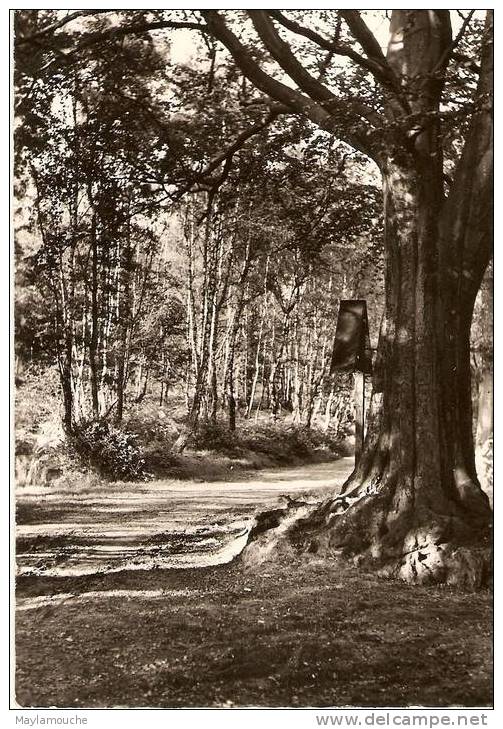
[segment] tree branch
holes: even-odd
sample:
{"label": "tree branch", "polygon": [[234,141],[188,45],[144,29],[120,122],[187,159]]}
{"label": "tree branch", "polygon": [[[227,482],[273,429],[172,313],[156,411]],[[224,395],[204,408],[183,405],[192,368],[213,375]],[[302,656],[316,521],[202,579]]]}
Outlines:
{"label": "tree branch", "polygon": [[202,13],[209,29],[214,35],[229,51],[248,79],[258,88],[270,97],[289,107],[293,112],[305,114],[316,119],[321,123],[329,117],[328,113],[306,96],[291,88],[264,72],[245,47],[228,27],[218,11],[205,9]]}
{"label": "tree branch", "polygon": [[[361,130],[361,134],[346,131],[342,132],[335,118],[334,110],[347,115],[348,103],[334,97],[330,112],[311,98],[279,81],[265,72],[253,58],[245,47],[228,27],[218,11],[212,10],[202,10],[202,14],[210,31],[229,51],[234,59],[245,75],[259,90],[288,107],[295,113],[302,114],[321,128],[332,133],[337,132],[341,139],[357,150],[370,157],[375,157],[368,139],[368,130]],[[361,127],[361,108],[353,106],[354,119]]]}
{"label": "tree branch", "polygon": [[258,35],[271,55],[303,91],[316,101],[324,103],[335,99],[334,95],[320,82],[311,75],[295,57],[289,45],[279,36],[266,12],[262,11],[250,10],[248,14]]}
{"label": "tree branch", "polygon": [[347,57],[355,63],[369,72],[382,84],[386,86],[394,86],[393,73],[384,58],[384,64],[373,58],[367,58],[358,53],[348,45],[332,41],[323,37],[323,36],[310,28],[305,27],[287,17],[280,10],[267,10],[268,14],[272,17],[284,27],[294,33],[303,36],[323,49],[328,51],[334,54]]}
{"label": "tree branch", "polygon": [[387,69],[389,68],[386,58],[377,40],[362,18],[359,10],[341,10],[340,13],[347,24],[352,34],[361,46],[369,59],[372,59]]}
{"label": "tree branch", "polygon": [[450,55],[451,59],[460,64],[469,70],[476,74],[480,74],[482,68],[475,61],[465,54],[454,51]]}
{"label": "tree branch", "polygon": [[[297,84],[311,98],[321,103],[324,107],[333,108],[334,104],[339,105],[340,101],[328,88],[309,73],[301,63],[297,60],[288,43],[279,36],[267,12],[251,10],[248,13],[257,32],[265,47],[279,64]],[[383,121],[379,114],[369,107],[353,100],[352,106],[363,117],[378,127]]]}
{"label": "tree branch", "polygon": [[[234,33],[230,30],[218,10],[201,10],[205,23],[166,20],[126,25],[93,32],[82,35],[75,48],[63,56],[68,59],[87,46],[110,37],[118,38],[133,34],[142,34],[155,30],[173,28],[188,28],[210,33],[226,47],[244,74],[257,88],[295,113],[302,114],[322,129],[338,135],[340,139],[367,156],[377,159],[368,135],[372,130],[363,123],[363,119],[379,127],[382,122],[380,115],[371,108],[357,100],[339,99],[305,69],[295,57],[290,47],[278,34],[269,16],[263,11],[248,11],[253,22],[259,27],[266,45],[282,67],[302,89],[306,89],[309,95],[291,88],[264,71]],[[349,125],[340,122],[347,118],[350,123],[357,127],[356,131],[347,129]],[[69,22],[69,17],[64,21]]]}
{"label": "tree branch", "polygon": [[101,13],[114,12],[110,10],[80,10],[69,14],[60,20],[47,26],[39,31],[28,36],[22,37],[17,39],[17,44],[18,46],[35,41],[46,35],[50,34],[72,21],[85,16],[98,14]]}
{"label": "tree branch", "polygon": [[[216,181],[212,181],[212,187],[221,185],[227,177],[230,171],[230,167],[234,154],[242,148],[249,139],[262,131],[274,121],[279,115],[287,113],[289,110],[285,107],[276,105],[272,107],[269,113],[265,119],[253,125],[239,134],[231,145],[223,152],[210,161],[204,170],[197,174],[197,179],[204,181],[213,172],[224,162],[224,168],[222,173]],[[191,184],[198,180],[193,180]]]}
{"label": "tree branch", "polygon": [[188,21],[177,21],[166,20],[162,21],[155,21],[115,27],[100,31],[92,32],[82,37],[84,42],[93,42],[109,36],[120,37],[130,34],[142,34],[153,30],[172,29],[188,29],[206,32],[208,29],[205,24]]}
{"label": "tree branch", "polygon": [[[58,53],[68,60],[80,51],[90,46],[101,42],[109,38],[119,39],[129,35],[142,35],[154,30],[171,29],[187,29],[196,30],[207,33],[208,29],[205,24],[187,21],[174,21],[166,20],[132,24],[113,27],[81,34],[78,41],[73,49],[69,53],[64,53],[59,49],[55,48],[53,44],[48,43],[45,47],[49,50]],[[30,42],[42,45],[42,40],[50,35],[50,31],[44,32],[41,38],[34,35],[18,41],[18,45]],[[85,11],[87,16],[100,11]],[[56,39],[58,36],[54,34],[53,38]]]}
{"label": "tree branch", "polygon": [[454,58],[454,52],[456,48],[461,40],[470,21],[475,11],[472,9],[464,19],[461,27],[459,31],[448,48],[445,51],[437,66],[438,70],[448,63],[449,59]]}
{"label": "tree branch", "polygon": [[[189,175],[189,180],[174,194],[166,193],[172,203],[176,202],[193,189],[195,185],[201,185],[196,191],[206,191],[213,197],[218,189],[226,180],[230,172],[234,155],[242,148],[249,139],[262,131],[280,115],[290,111],[285,106],[275,105],[270,110],[268,115],[261,121],[240,133],[229,147],[217,155],[201,170]],[[223,164],[223,171],[217,177],[209,177]],[[162,184],[176,184],[165,180]]]}

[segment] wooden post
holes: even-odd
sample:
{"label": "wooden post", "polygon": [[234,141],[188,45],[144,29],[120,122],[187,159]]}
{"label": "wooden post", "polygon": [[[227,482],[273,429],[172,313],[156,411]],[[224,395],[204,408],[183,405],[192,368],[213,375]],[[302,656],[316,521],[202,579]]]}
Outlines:
{"label": "wooden post", "polygon": [[363,449],[365,430],[365,374],[359,371],[354,371],[354,391],[355,413],[355,467],[360,459]]}
{"label": "wooden post", "polygon": [[365,433],[365,374],[372,375],[372,359],[369,334],[366,301],[362,299],[340,301],[330,373],[339,371],[348,372],[353,372],[354,379],[355,445],[355,465],[357,465],[362,455]]}

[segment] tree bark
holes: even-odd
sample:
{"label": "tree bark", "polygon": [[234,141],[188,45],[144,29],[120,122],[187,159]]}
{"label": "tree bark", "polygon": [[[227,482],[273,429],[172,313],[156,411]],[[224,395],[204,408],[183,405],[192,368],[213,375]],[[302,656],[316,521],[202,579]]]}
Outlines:
{"label": "tree bark", "polygon": [[493,479],[492,468],[493,446],[493,379],[492,362],[483,362],[478,384],[478,404],[476,438],[476,458],[477,474],[482,488],[487,495],[492,507],[493,499]]}
{"label": "tree bark", "polygon": [[91,229],[92,262],[91,279],[91,334],[89,346],[89,359],[91,379],[92,406],[93,416],[97,420],[99,416],[99,397],[98,349],[99,327],[98,294],[98,246],[96,224],[96,215],[93,214]]}

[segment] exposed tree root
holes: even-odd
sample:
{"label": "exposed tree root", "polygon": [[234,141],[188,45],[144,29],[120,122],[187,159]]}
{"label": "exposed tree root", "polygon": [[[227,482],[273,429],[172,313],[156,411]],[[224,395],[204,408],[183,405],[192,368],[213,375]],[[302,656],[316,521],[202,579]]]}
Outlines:
{"label": "exposed tree root", "polygon": [[422,584],[440,583],[472,590],[488,585],[491,575],[491,544],[488,514],[467,513],[458,503],[450,502],[435,506],[413,503],[413,494],[402,488],[397,488],[390,483],[372,494],[361,488],[337,496],[317,505],[289,502],[286,507],[260,514],[250,534],[248,544],[241,557],[244,563],[251,566],[290,552],[332,556],[352,561],[356,566],[377,571],[381,576],[401,579],[409,583]]}

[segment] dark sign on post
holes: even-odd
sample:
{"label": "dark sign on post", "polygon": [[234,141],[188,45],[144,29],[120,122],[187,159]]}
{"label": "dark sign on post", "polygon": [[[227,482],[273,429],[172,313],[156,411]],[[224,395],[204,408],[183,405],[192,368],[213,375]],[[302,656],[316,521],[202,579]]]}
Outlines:
{"label": "dark sign on post", "polygon": [[331,374],[337,371],[354,372],[355,388],[354,394],[355,400],[355,465],[359,461],[363,448],[365,425],[365,374],[372,375],[372,362],[366,300],[341,300],[340,305],[331,365]]}
{"label": "dark sign on post", "polygon": [[354,372],[358,371],[367,374],[372,374],[372,362],[368,322],[366,300],[341,300],[340,304],[331,365],[331,373],[337,371]]}

